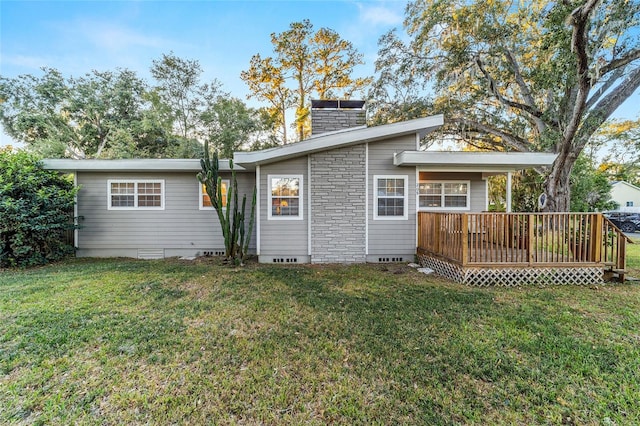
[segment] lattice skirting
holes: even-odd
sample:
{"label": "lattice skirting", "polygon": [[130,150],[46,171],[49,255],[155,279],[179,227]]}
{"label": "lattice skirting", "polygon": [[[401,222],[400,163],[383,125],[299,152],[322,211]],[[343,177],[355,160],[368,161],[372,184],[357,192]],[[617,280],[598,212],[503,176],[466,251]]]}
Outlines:
{"label": "lattice skirting", "polygon": [[537,268],[529,267],[508,267],[492,268],[464,267],[421,253],[418,258],[423,266],[433,269],[437,274],[453,281],[472,286],[510,286],[533,285],[586,285],[599,284],[603,282],[603,270],[599,267],[541,267]]}

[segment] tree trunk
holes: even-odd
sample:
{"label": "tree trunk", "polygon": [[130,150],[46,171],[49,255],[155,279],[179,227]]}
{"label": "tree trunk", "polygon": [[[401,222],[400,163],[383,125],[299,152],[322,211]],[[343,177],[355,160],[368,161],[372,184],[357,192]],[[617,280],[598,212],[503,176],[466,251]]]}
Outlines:
{"label": "tree trunk", "polygon": [[572,168],[577,158],[577,154],[570,152],[561,152],[556,160],[553,164],[551,170],[546,179],[543,186],[544,190],[545,201],[540,209],[545,212],[566,212],[570,211],[570,176]]}

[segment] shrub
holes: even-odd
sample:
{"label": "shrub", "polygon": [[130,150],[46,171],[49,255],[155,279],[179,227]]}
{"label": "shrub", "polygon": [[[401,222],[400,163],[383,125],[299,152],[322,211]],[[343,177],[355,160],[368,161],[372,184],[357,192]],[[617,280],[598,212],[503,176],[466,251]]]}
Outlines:
{"label": "shrub", "polygon": [[75,228],[72,215],[75,197],[77,190],[69,176],[65,176],[53,171],[45,170],[40,162],[34,155],[20,151],[14,153],[9,149],[0,150],[0,267],[23,267],[37,265],[60,259],[73,252],[73,246],[66,242],[66,233]]}

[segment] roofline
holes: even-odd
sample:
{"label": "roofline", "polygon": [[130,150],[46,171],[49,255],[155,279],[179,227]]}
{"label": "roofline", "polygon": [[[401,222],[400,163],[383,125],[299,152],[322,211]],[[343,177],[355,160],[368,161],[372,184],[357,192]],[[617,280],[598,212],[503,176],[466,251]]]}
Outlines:
{"label": "roofline", "polygon": [[391,137],[409,134],[418,133],[422,136],[437,129],[444,124],[444,118],[442,114],[390,124],[371,127],[360,127],[317,135],[303,141],[266,150],[250,152],[234,152],[234,163],[249,167],[259,164],[265,164],[309,154],[321,151],[369,142],[373,142]]}
{"label": "roofline", "polygon": [[[45,169],[73,172],[80,171],[107,172],[113,171],[132,172],[196,172],[201,171],[200,159],[127,159],[109,160],[87,159],[83,160],[65,159],[44,159],[42,162]],[[221,159],[219,162],[219,167],[221,171],[230,171],[229,160]],[[234,165],[234,170],[242,172],[246,170],[243,167]]]}
{"label": "roofline", "polygon": [[621,183],[631,187],[632,188],[640,191],[640,187],[639,187],[628,182],[623,180],[619,180],[621,181],[616,181],[611,183],[611,185],[612,187],[616,185]]}
{"label": "roofline", "polygon": [[404,151],[394,155],[394,166],[416,166],[429,171],[456,171],[479,172],[508,172],[544,166],[550,166],[555,160],[558,154],[533,152],[529,153],[497,152],[474,152],[470,151],[458,152],[428,151]]}

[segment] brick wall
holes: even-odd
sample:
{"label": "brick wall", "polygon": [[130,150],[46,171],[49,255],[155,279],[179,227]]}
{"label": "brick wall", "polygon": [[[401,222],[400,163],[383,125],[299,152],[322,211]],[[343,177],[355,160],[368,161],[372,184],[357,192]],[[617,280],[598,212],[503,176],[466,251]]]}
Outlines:
{"label": "brick wall", "polygon": [[365,183],[365,144],[312,154],[310,159],[311,165],[310,181],[312,222],[311,223],[311,263],[346,263],[365,262],[365,208],[366,204]]}

